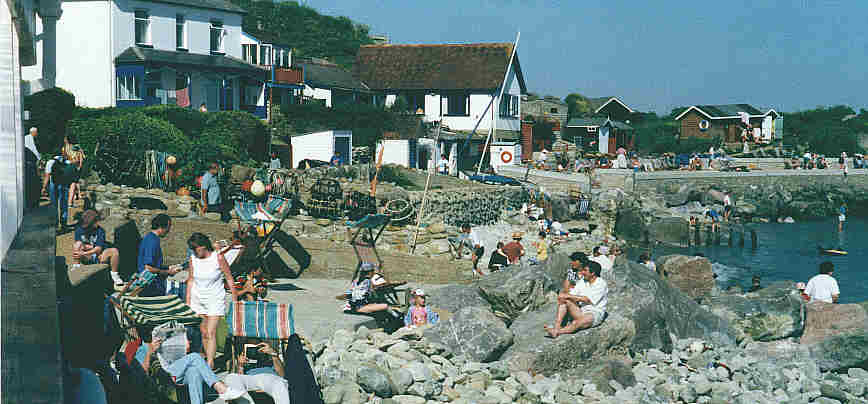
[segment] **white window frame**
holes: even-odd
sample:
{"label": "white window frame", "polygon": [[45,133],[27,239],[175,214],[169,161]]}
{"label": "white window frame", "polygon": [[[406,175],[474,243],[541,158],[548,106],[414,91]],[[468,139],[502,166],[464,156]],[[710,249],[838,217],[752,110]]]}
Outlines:
{"label": "white window frame", "polygon": [[[149,11],[145,9],[135,9],[134,12],[134,39],[137,45],[146,45],[150,46],[152,44],[151,37],[151,21]],[[138,27],[140,23],[145,24],[145,30],[144,34],[145,38],[141,41],[139,41],[138,34]],[[143,13],[147,16],[145,18],[139,17],[138,13]]]}
{"label": "white window frame", "polygon": [[[181,14],[176,14],[175,24],[176,30],[176,49],[188,50],[187,31],[186,27],[187,21],[185,15]],[[179,26],[181,30],[180,37],[179,39],[178,35],[178,30]],[[180,46],[178,45],[180,41]]]}
{"label": "white window frame", "polygon": [[272,53],[273,49],[272,45],[262,44],[259,48],[259,56],[258,61],[259,61],[258,65],[268,66],[272,65],[273,59]]}
{"label": "white window frame", "polygon": [[[142,100],[138,80],[139,82],[138,76],[134,75],[126,75],[117,77],[116,99],[120,101],[138,101]],[[133,85],[130,89],[129,85]]]}
{"label": "white window frame", "polygon": [[213,43],[209,45],[210,47],[210,52],[213,53],[225,54],[225,42],[226,30],[221,20],[210,20],[209,39],[209,43],[210,43],[216,29],[218,32],[217,49],[214,50]]}

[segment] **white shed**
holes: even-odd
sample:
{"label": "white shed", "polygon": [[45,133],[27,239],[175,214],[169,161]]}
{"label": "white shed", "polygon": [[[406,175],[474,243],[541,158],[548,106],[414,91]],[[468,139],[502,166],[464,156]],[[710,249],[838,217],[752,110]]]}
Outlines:
{"label": "white shed", "polygon": [[329,161],[336,151],[340,152],[342,158],[345,164],[351,164],[352,160],[352,131],[346,130],[328,130],[330,131],[317,132],[300,135],[290,138],[290,147],[292,166],[295,169],[302,160],[309,159],[325,161]]}
{"label": "white shed", "polygon": [[410,168],[416,168],[426,170],[433,166],[437,155],[434,140],[426,138],[420,138],[416,139],[386,140],[381,141],[379,147],[383,148],[383,164],[394,164]]}

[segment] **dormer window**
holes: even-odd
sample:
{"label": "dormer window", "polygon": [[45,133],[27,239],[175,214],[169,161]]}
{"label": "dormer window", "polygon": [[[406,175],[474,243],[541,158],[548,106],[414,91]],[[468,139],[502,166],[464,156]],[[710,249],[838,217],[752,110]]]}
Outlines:
{"label": "dormer window", "polygon": [[225,40],[226,32],[222,21],[212,20],[210,24],[210,51],[213,53],[217,53],[221,54],[225,53]]}
{"label": "dormer window", "polygon": [[150,18],[147,10],[135,10],[135,42],[139,45],[151,45]]}

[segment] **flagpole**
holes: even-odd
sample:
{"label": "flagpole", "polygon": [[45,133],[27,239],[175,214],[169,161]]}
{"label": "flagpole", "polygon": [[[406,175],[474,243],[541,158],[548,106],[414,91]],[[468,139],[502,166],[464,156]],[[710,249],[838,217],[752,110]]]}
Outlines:
{"label": "flagpole", "polygon": [[[496,121],[499,114],[499,104],[502,99],[509,73],[512,68],[514,58],[517,51],[518,43],[520,39],[520,30],[517,34],[504,77],[500,87],[499,96],[497,97],[498,105],[494,106],[497,112],[492,111],[493,116],[489,134],[486,139],[485,145],[481,154],[480,160],[477,167],[476,175],[479,175],[486,151],[488,151],[489,145],[491,140],[492,134],[496,127]],[[495,103],[493,99],[491,103]]]}

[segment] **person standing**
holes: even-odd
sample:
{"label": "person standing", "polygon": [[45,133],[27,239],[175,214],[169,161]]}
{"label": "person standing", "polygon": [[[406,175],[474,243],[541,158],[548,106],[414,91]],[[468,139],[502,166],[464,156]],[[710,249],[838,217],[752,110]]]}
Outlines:
{"label": "person standing", "polygon": [[230,217],[223,204],[220,186],[217,180],[218,175],[219,165],[215,162],[210,164],[208,171],[203,175],[201,183],[202,213],[212,212],[221,214],[221,220],[228,222]]}
{"label": "person standing", "polygon": [[70,162],[65,160],[62,156],[56,156],[53,163],[50,166],[50,173],[52,188],[50,192],[51,202],[55,210],[59,209],[59,221],[57,225],[58,232],[62,232],[66,230],[68,226],[68,207],[69,185],[71,181],[69,168]]}
{"label": "person standing", "polygon": [[838,284],[832,275],[834,271],[834,263],[826,261],[819,265],[819,274],[810,279],[805,289],[802,293],[803,297],[810,298],[809,302],[820,301],[828,303],[837,303],[840,295]]}
{"label": "person standing", "polygon": [[232,294],[233,301],[237,299],[237,294],[233,278],[230,271],[228,263],[222,254],[214,252],[212,242],[203,234],[195,231],[188,240],[188,246],[193,252],[190,261],[188,274],[186,299],[187,303],[194,312],[203,319],[200,326],[207,363],[213,370],[216,353],[216,335],[217,325],[225,315],[226,308],[224,282],[226,282]]}
{"label": "person standing", "polygon": [[503,251],[507,256],[509,264],[514,264],[518,263],[521,257],[525,255],[525,250],[521,243],[522,236],[522,232],[512,232],[512,241],[503,246]]}
{"label": "person standing", "polygon": [[437,164],[437,172],[443,175],[448,175],[449,171],[449,161],[447,158],[446,154],[441,154],[441,157]]}
{"label": "person standing", "polygon": [[474,271],[480,276],[484,275],[477,265],[479,260],[484,253],[484,246],[477,232],[471,229],[470,224],[464,224],[462,227],[462,232],[466,238],[472,252],[472,256],[471,257]]}
{"label": "person standing", "polygon": [[846,220],[846,204],[842,203],[840,207],[839,206],[838,225],[838,231],[841,232],[843,231],[843,225]]}
{"label": "person standing", "polygon": [[146,234],[140,243],[139,248],[137,261],[138,273],[149,272],[157,276],[140,292],[139,296],[162,296],[166,294],[166,278],[179,272],[180,268],[176,267],[172,268],[168,268],[163,265],[163,258],[160,240],[168,235],[171,229],[171,218],[165,214],[158,214],[151,221],[151,231]]}
{"label": "person standing", "polygon": [[724,220],[729,222],[729,218],[731,214],[732,208],[732,202],[731,197],[729,192],[725,192],[723,200],[724,210]]}
{"label": "person standing", "polygon": [[74,202],[76,199],[80,199],[80,189],[79,184],[83,162],[85,157],[84,153],[78,145],[73,145],[69,160],[71,163],[68,169],[68,175],[71,176],[68,195],[68,204],[70,208],[74,208]]}
{"label": "person standing", "polygon": [[269,165],[269,169],[281,169],[282,165],[277,152],[272,152],[271,155],[271,159]]}
{"label": "person standing", "polygon": [[845,169],[846,161],[846,152],[842,152],[838,160],[839,165],[839,169],[843,170]]}
{"label": "person standing", "polygon": [[602,270],[608,271],[612,269],[613,263],[607,256],[608,251],[608,247],[602,246],[595,246],[592,251],[592,257],[588,260],[596,262],[601,266]]}

